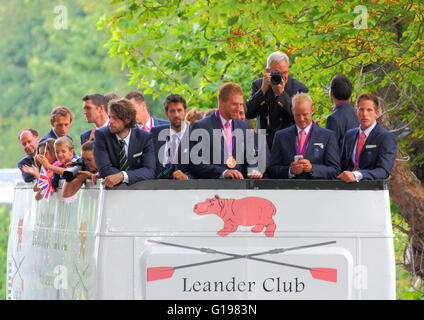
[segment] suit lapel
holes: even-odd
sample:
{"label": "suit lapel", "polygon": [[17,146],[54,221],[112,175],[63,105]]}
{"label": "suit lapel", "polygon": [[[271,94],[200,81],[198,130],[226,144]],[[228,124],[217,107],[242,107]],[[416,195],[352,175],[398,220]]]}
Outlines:
{"label": "suit lapel", "polygon": [[[296,147],[297,132],[297,128],[295,124],[294,126],[293,124],[292,129],[290,132],[291,137],[289,140],[289,144],[290,152],[293,156],[297,154]],[[283,143],[285,143],[284,140]]]}
{"label": "suit lapel", "polygon": [[308,159],[313,159],[313,145],[317,139],[317,129],[315,125],[313,123],[310,129],[311,130],[312,130],[305,154],[305,158]]}
{"label": "suit lapel", "polygon": [[363,163],[364,159],[365,152],[367,148],[365,147],[368,145],[376,144],[375,141],[376,143],[375,139],[377,135],[380,128],[378,122],[375,127],[372,130],[366,140],[361,151],[361,153],[359,157],[359,163],[360,163],[359,167],[361,168],[361,163]]}
{"label": "suit lapel", "polygon": [[140,140],[140,137],[136,136],[138,128],[131,128],[131,133],[128,148],[128,153],[127,157],[129,168],[133,167],[132,166],[133,155],[136,153],[135,146],[136,148],[136,142]]}
{"label": "suit lapel", "polygon": [[354,149],[356,145],[357,140],[359,136],[359,128],[357,128],[351,138],[352,139],[350,143],[347,146],[347,154],[348,164],[352,164],[353,168],[355,165],[355,164],[353,160],[353,155]]}

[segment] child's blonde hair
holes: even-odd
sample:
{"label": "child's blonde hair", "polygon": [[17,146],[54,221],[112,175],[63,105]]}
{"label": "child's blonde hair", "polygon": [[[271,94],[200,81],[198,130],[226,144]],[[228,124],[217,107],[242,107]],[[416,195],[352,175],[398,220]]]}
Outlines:
{"label": "child's blonde hair", "polygon": [[69,150],[74,150],[74,145],[72,141],[72,140],[65,136],[66,137],[59,137],[54,143],[55,149],[57,145],[58,146],[64,146],[68,147]]}

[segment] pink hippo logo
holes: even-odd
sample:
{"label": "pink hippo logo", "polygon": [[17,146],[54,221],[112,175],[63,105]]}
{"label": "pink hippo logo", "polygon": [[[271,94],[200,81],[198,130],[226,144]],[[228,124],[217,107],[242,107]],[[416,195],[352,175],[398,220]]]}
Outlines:
{"label": "pink hippo logo", "polygon": [[224,227],[216,233],[220,236],[225,236],[237,230],[238,226],[255,226],[250,230],[256,233],[262,232],[265,227],[265,235],[268,237],[273,237],[276,227],[273,217],[276,213],[276,208],[269,200],[258,197],[248,197],[240,199],[222,199],[217,195],[213,198],[209,198],[202,202],[195,204],[193,210],[197,215],[214,214],[220,217],[224,223]]}

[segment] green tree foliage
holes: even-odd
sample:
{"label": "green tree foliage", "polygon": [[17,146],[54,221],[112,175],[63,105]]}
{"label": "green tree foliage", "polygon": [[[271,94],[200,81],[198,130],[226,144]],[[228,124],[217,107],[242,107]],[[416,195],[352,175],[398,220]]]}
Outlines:
{"label": "green tree foliage", "polygon": [[[131,81],[156,97],[163,96],[171,92],[180,93],[188,99],[191,106],[207,108],[216,106],[216,89],[225,82],[232,81],[242,84],[247,98],[252,80],[264,73],[266,57],[272,52],[278,50],[286,52],[291,58],[290,73],[307,85],[315,102],[316,116],[322,120],[332,110],[326,89],[332,77],[337,73],[343,73],[350,77],[356,89],[353,100],[358,93],[367,91],[376,92],[386,100],[392,127],[398,128],[408,125],[415,129],[412,138],[422,141],[424,132],[422,106],[424,102],[423,59],[424,6],[422,1],[403,0],[339,1],[330,0],[308,1],[296,0],[274,1],[250,0],[147,0],[143,1],[125,0],[114,0],[110,3],[119,7],[114,14],[103,16],[99,25],[107,28],[111,35],[108,45],[111,54],[121,56],[124,65],[128,66],[132,76]],[[410,150],[408,143],[404,143],[404,150]]]}
{"label": "green tree foliage", "polygon": [[107,51],[104,47],[107,37],[106,33],[97,30],[96,22],[102,14],[114,8],[109,8],[106,1],[68,0],[53,2],[39,0],[29,1],[4,0],[0,12],[0,28],[2,36],[0,40],[0,89],[2,93],[0,101],[0,154],[9,156],[0,158],[0,167],[15,167],[17,162],[23,155],[17,137],[20,130],[29,127],[36,128],[42,136],[49,131],[49,114],[53,107],[61,105],[68,106],[74,113],[76,117],[70,134],[79,147],[79,134],[90,127],[82,113],[82,97],[87,94],[97,92],[101,93],[116,92],[124,95],[129,89],[127,75],[121,71],[119,59],[108,56]]}

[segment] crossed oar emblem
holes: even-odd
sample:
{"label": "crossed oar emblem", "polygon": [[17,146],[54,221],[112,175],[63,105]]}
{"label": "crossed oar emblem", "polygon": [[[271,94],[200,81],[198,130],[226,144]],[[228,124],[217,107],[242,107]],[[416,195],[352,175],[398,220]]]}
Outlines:
{"label": "crossed oar emblem", "polygon": [[15,274],[11,277],[11,284],[13,287],[13,283],[15,279],[16,275],[18,275],[21,281],[21,289],[23,292],[24,288],[24,280],[20,272],[20,269],[25,258],[25,256],[20,260],[19,265],[17,262],[13,256],[12,255],[12,259],[16,268]]}
{"label": "crossed oar emblem", "polygon": [[153,267],[147,268],[147,281],[152,281],[170,278],[174,275],[175,270],[209,264],[240,259],[248,259],[272,264],[301,269],[308,270],[313,278],[315,279],[332,282],[337,282],[337,269],[333,268],[314,268],[290,264],[259,258],[256,257],[259,256],[269,254],[277,254],[295,250],[328,245],[337,243],[336,241],[332,241],[312,244],[287,248],[279,248],[261,252],[243,255],[230,253],[208,248],[199,248],[153,240],[148,240],[148,242],[192,250],[198,251],[211,254],[219,254],[229,256],[229,258],[225,258],[197,263],[182,265],[171,267]]}

